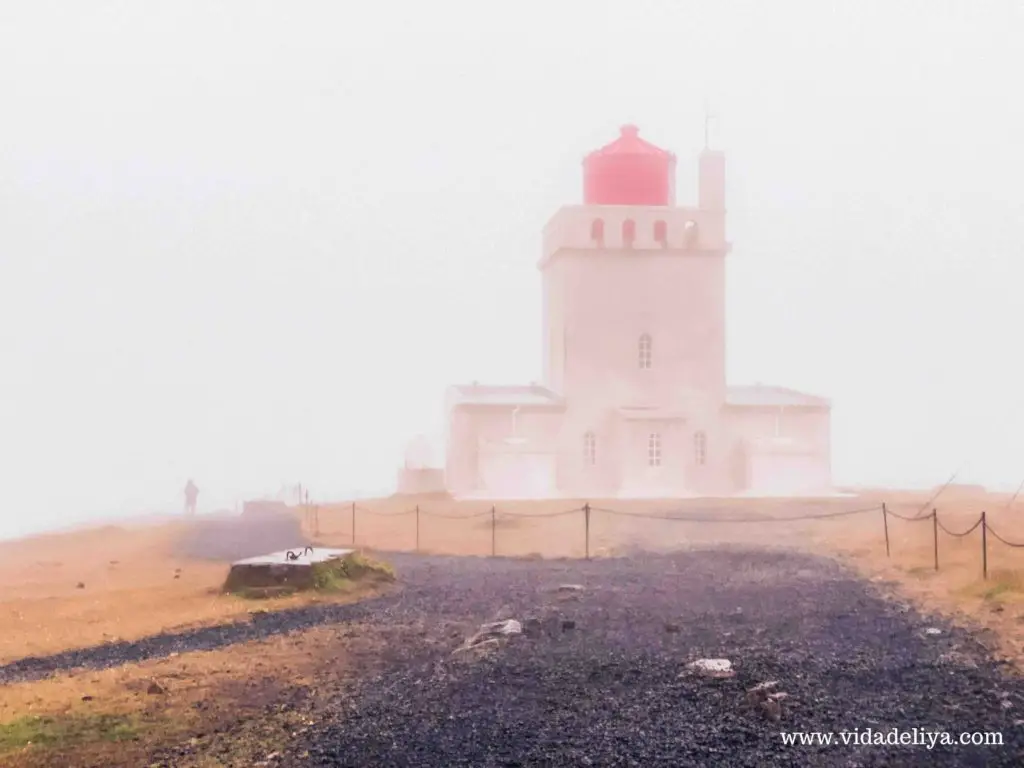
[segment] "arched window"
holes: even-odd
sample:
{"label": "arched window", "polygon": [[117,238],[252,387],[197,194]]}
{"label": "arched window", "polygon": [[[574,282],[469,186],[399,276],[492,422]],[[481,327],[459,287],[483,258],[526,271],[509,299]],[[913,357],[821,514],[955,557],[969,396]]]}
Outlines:
{"label": "arched window", "polygon": [[591,431],[584,433],[583,444],[584,465],[591,466],[596,465],[596,435]]}
{"label": "arched window", "polygon": [[690,220],[684,224],[684,247],[691,248],[697,244],[698,231],[696,221]]}
{"label": "arched window", "polygon": [[636,239],[636,225],[633,220],[627,219],[622,223],[622,236],[623,244],[627,247],[631,247]]}
{"label": "arched window", "polygon": [[638,360],[639,368],[646,370],[652,368],[652,339],[650,335],[645,333],[640,336],[638,344]]}
{"label": "arched window", "polygon": [[667,225],[665,221],[658,220],[654,224],[654,240],[663,247],[667,245]]}
{"label": "arched window", "polygon": [[602,219],[594,219],[591,224],[591,240],[598,244],[602,243],[604,239],[604,223]]}
{"label": "arched window", "polygon": [[707,440],[706,435],[703,431],[699,431],[694,434],[694,445],[695,463],[698,465],[703,465],[706,463],[707,453]]}
{"label": "arched window", "polygon": [[648,441],[648,462],[649,466],[654,467],[661,466],[662,461],[661,442],[661,437],[659,433],[650,433]]}

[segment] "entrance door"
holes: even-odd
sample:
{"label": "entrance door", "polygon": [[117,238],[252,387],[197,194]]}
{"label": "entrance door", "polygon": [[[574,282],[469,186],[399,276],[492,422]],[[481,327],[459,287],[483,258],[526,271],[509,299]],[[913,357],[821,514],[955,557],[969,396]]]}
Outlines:
{"label": "entrance door", "polygon": [[750,457],[750,491],[754,493],[764,493],[770,495],[794,495],[825,491],[825,474],[822,462],[819,458],[811,454],[756,454]]}
{"label": "entrance door", "polygon": [[555,491],[555,456],[551,454],[531,453],[496,453],[481,458],[481,476],[484,495],[496,498],[551,498]]}

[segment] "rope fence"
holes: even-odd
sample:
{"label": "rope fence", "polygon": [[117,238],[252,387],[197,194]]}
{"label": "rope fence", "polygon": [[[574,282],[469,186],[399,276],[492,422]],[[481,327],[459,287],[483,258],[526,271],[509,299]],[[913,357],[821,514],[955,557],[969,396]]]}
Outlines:
{"label": "rope fence", "polygon": [[937,509],[933,508],[930,513],[911,516],[900,515],[890,510],[883,504],[882,509],[885,528],[886,548],[886,556],[891,558],[888,523],[890,517],[909,522],[931,521],[933,533],[933,563],[935,572],[939,570],[939,536],[940,532],[953,539],[963,539],[980,528],[980,550],[983,579],[987,580],[989,576],[989,551],[988,540],[990,535],[1006,546],[1013,548],[1024,548],[1024,542],[1013,542],[999,535],[992,527],[987,518],[987,511],[982,511],[976,521],[963,531],[953,531],[941,522]]}
{"label": "rope fence", "polygon": [[[891,560],[890,519],[908,523],[931,522],[933,568],[939,570],[939,533],[954,539],[965,539],[980,528],[980,549],[983,579],[989,579],[988,536],[1013,549],[1024,548],[1024,542],[1014,542],[996,532],[988,522],[986,512],[982,511],[976,521],[963,531],[952,530],[941,521],[936,508],[911,515],[905,515],[892,511],[886,504],[793,516],[732,517],[719,514],[698,515],[684,510],[666,510],[658,512],[630,512],[586,504],[568,509],[543,512],[516,512],[501,510],[494,506],[474,512],[455,514],[427,509],[420,505],[395,511],[375,510],[353,502],[347,505],[349,521],[348,540],[353,547],[359,544],[359,519],[376,518],[409,518],[414,519],[415,551],[421,551],[421,519],[426,518],[454,521],[488,521],[490,530],[490,556],[498,556],[498,528],[502,521],[553,519],[579,514],[581,521],[584,557],[590,560],[592,519],[595,515],[622,518],[661,521],[665,523],[748,525],[813,521],[881,512],[886,555]],[[316,537],[321,534],[319,515],[321,506],[305,504],[302,509],[306,526]]]}

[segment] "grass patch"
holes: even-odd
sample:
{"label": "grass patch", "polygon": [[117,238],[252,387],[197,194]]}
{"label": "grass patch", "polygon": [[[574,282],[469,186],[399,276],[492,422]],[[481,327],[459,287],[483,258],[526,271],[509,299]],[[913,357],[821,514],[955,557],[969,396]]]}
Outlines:
{"label": "grass patch", "polygon": [[960,587],[956,592],[963,596],[981,598],[986,601],[998,601],[1005,598],[1011,598],[1024,593],[1024,573],[1015,570],[1005,569],[995,569],[989,572],[989,579],[973,581]]}
{"label": "grass patch", "polygon": [[1024,575],[1018,571],[1006,569],[995,569],[989,573],[989,578],[984,584],[984,588],[981,594],[984,599],[993,600],[1005,594],[1024,592]]}
{"label": "grass patch", "polygon": [[1001,595],[1010,592],[1015,591],[1012,587],[1006,584],[996,584],[985,589],[982,593],[983,600],[995,600]]}
{"label": "grass patch", "polygon": [[[246,600],[267,600],[277,598],[289,597],[296,594],[300,591],[300,587],[290,586],[268,587],[255,587],[244,586],[226,590],[228,593]],[[262,608],[260,612],[265,612]]]}
{"label": "grass patch", "polygon": [[346,557],[312,565],[314,589],[325,592],[343,592],[352,588],[356,582],[369,582],[374,583],[394,581],[396,576],[392,567],[388,564],[369,557],[362,553],[356,552]]}
{"label": "grass patch", "polygon": [[30,745],[42,747],[65,747],[92,742],[113,742],[135,739],[139,734],[139,727],[134,719],[123,715],[101,714],[83,714],[62,716],[27,716],[0,725],[0,754],[20,749]]}

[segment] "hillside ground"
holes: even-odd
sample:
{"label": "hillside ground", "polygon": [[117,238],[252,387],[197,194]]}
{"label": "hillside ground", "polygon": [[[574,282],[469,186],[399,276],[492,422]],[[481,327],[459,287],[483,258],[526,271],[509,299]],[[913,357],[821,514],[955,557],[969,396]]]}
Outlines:
{"label": "hillside ground", "polygon": [[[295,511],[307,539],[324,545],[443,554],[545,558],[614,556],[636,550],[735,544],[794,548],[841,559],[898,597],[988,630],[994,646],[1008,659],[1024,660],[1024,550],[1007,546],[988,534],[988,579],[982,579],[981,529],[957,539],[940,531],[936,571],[932,520],[888,518],[890,553],[887,558],[881,503],[897,515],[916,518],[936,507],[941,524],[953,533],[969,529],[984,509],[991,529],[1007,541],[1024,543],[1024,503],[1000,495],[952,487],[932,501],[928,493],[880,491],[833,499],[590,501],[589,531],[582,500],[504,503],[458,502],[442,497],[394,498],[356,503],[353,540],[353,504],[342,503]],[[0,764],[39,765],[39,743],[49,741],[54,764],[74,764],[73,758],[92,760],[105,753],[127,759],[160,744],[244,720],[247,706],[265,705],[282,684],[314,684],[323,675],[343,676],[351,672],[353,657],[366,664],[380,638],[319,628],[219,650],[198,652],[96,672],[78,671],[0,687],[0,756]],[[379,585],[335,595],[308,595],[255,602],[221,594],[230,558],[204,556],[183,544],[195,527],[184,522],[157,526],[113,527],[0,542],[0,665],[25,657],[142,638],[168,630],[251,620],[253,614],[321,601],[348,602],[381,592]],[[282,715],[288,727],[302,728],[300,709]],[[249,729],[246,749],[258,754],[262,737]],[[266,544],[269,551],[299,544],[290,540]],[[822,519],[792,519],[865,509]]]}

